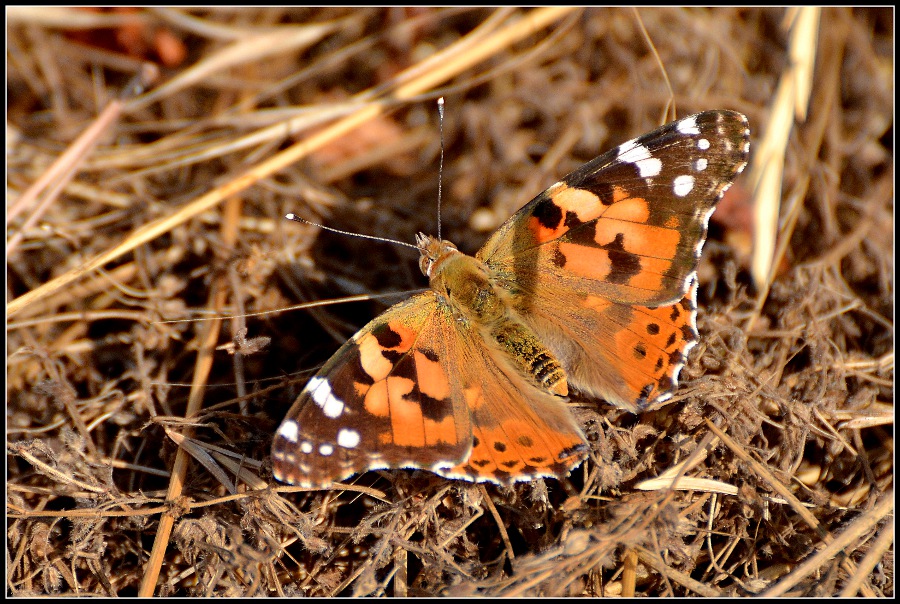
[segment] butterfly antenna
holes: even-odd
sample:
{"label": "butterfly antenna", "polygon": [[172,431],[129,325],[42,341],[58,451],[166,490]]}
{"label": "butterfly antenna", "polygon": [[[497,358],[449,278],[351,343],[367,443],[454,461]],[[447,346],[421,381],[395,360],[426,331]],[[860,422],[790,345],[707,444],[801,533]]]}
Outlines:
{"label": "butterfly antenna", "polygon": [[438,184],[437,207],[437,239],[441,241],[441,210],[442,188],[442,173],[444,157],[444,133],[443,129],[444,107],[444,98],[442,96],[437,100],[439,116],[440,146],[439,177]]}
{"label": "butterfly antenna", "polygon": [[292,213],[288,213],[284,217],[290,220],[311,225],[327,231],[349,236],[395,244],[418,250],[417,246],[401,241],[386,238],[363,234],[345,231],[329,227],[306,220]]}
{"label": "butterfly antenna", "polygon": [[[444,136],[443,129],[444,107],[444,98],[440,97],[437,102],[438,103],[440,140],[440,153],[438,186],[437,207],[438,214],[437,235],[437,239],[441,241],[441,210],[442,188],[442,176],[444,156]],[[309,221],[298,216],[292,213],[288,213],[285,217],[290,220],[311,225],[332,232],[349,236],[395,244],[419,250],[419,246],[396,240],[340,230]]]}

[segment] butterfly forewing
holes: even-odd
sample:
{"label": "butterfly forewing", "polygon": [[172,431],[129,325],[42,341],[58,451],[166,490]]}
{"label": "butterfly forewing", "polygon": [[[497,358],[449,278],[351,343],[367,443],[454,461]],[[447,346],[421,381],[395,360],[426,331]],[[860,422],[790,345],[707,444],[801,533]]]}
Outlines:
{"label": "butterfly forewing", "polygon": [[443,363],[441,359],[459,356],[433,292],[428,292],[396,305],[364,327],[336,353],[306,386],[288,413],[273,441],[273,473],[279,480],[307,487],[320,487],[362,471],[380,468],[414,467],[430,469],[435,465],[460,462],[466,458],[473,442],[468,413],[461,403],[460,397],[451,392],[453,366]]}
{"label": "butterfly forewing", "polygon": [[478,255],[497,275],[498,281],[512,293],[518,312],[564,362],[571,384],[584,392],[635,412],[670,398],[687,353],[697,340],[694,284],[696,267],[706,235],[708,219],[719,199],[746,165],[749,149],[749,130],[745,116],[732,111],[709,111],[681,119],[621,145],[579,168],[523,207],[490,238]]}
{"label": "butterfly forewing", "polygon": [[695,270],[709,217],[716,203],[746,164],[749,145],[749,132],[745,116],[731,111],[708,111],[679,120],[625,143],[585,164],[524,206],[493,235],[478,253],[479,258],[511,279],[511,288],[536,289],[548,281],[563,284],[575,291],[593,293],[618,302],[647,305],[671,304],[684,295],[688,287],[688,276]]}

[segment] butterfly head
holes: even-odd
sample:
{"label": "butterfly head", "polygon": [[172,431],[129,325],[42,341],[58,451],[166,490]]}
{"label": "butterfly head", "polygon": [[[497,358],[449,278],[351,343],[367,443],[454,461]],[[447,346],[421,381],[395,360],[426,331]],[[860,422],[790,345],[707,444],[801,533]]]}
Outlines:
{"label": "butterfly head", "polygon": [[440,240],[431,236],[419,233],[416,238],[416,245],[420,252],[420,256],[419,263],[420,269],[425,276],[431,278],[437,265],[448,256],[459,252],[456,246],[452,243],[446,240]]}

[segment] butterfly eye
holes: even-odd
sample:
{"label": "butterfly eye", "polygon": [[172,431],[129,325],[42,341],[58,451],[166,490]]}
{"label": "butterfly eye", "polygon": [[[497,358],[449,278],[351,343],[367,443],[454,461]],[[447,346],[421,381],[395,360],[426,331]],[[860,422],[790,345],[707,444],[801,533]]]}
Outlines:
{"label": "butterfly eye", "polygon": [[425,276],[431,278],[433,267],[437,264],[444,258],[453,253],[458,253],[457,247],[452,243],[445,240],[441,241],[421,234],[417,236],[417,245],[421,254],[419,261],[420,269]]}
{"label": "butterfly eye", "polygon": [[422,255],[419,259],[419,264],[421,272],[426,276],[430,278],[431,274],[431,270],[434,263],[434,260],[426,255]]}

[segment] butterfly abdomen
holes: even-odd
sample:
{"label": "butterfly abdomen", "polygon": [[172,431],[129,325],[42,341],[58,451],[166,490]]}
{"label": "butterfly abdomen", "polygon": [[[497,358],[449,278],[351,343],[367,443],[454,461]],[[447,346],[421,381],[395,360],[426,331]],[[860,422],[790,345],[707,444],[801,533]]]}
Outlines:
{"label": "butterfly abdomen", "polygon": [[529,328],[508,316],[505,320],[494,326],[490,334],[492,339],[498,343],[509,358],[513,360],[515,365],[529,376],[541,387],[555,395],[564,396],[568,394],[567,376],[559,361]]}

